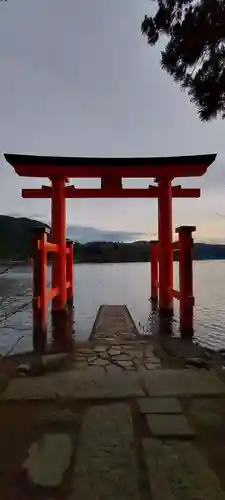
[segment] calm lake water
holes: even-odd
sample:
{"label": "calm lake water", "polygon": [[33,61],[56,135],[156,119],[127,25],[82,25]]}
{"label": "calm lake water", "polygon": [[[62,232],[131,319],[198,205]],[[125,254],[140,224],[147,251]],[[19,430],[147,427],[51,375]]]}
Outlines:
{"label": "calm lake water", "polygon": [[[75,266],[75,321],[76,341],[88,340],[98,308],[102,304],[127,304],[140,332],[148,334],[151,327],[151,308],[148,299],[150,295],[150,272],[148,263],[130,263],[126,264],[81,264]],[[14,346],[13,353],[32,349],[32,311],[31,307],[32,287],[32,273],[29,267],[18,267],[0,276],[0,353],[5,354]],[[195,312],[195,336],[202,344],[217,349],[225,348],[225,261],[204,261],[194,263],[194,286],[196,303]],[[174,335],[178,335],[178,303],[175,299]],[[178,288],[178,267],[176,262],[174,266],[175,278],[175,288]],[[17,313],[13,314],[17,309],[24,306],[24,309]]]}

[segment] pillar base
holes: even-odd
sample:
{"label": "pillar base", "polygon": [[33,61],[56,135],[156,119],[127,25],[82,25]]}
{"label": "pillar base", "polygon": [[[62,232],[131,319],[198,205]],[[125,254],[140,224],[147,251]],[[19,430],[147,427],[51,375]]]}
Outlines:
{"label": "pillar base", "polygon": [[192,339],[194,335],[194,331],[193,329],[181,328],[180,329],[181,338],[186,340],[191,339]]}
{"label": "pillar base", "polygon": [[68,298],[67,301],[67,306],[69,310],[73,310],[74,308],[74,298],[72,297],[70,298]]}
{"label": "pillar base", "polygon": [[66,306],[65,308],[58,310],[52,310],[52,331],[53,339],[55,346],[58,350],[63,351],[67,351],[71,349],[72,345],[72,335],[71,320],[71,316],[70,312]]}
{"label": "pillar base", "polygon": [[35,353],[45,353],[47,349],[47,327],[44,328],[36,325],[34,323],[33,328],[33,348]]}
{"label": "pillar base", "polygon": [[166,336],[166,337],[171,336],[173,335],[173,331],[172,316],[165,316],[161,315],[160,317],[159,315],[159,329],[158,327],[159,334],[161,337]]}
{"label": "pillar base", "polygon": [[161,306],[161,308],[159,305],[159,315],[163,317],[167,317],[169,318],[173,316],[173,307],[171,304],[171,307],[167,308]]}
{"label": "pillar base", "polygon": [[74,326],[74,300],[72,296],[71,298],[67,299],[67,306],[69,315],[69,319],[70,325],[69,327],[71,332],[71,336],[73,339],[74,340],[75,333]]}
{"label": "pillar base", "polygon": [[159,300],[155,299],[150,298],[152,312],[153,311],[155,312],[158,311],[158,301]]}

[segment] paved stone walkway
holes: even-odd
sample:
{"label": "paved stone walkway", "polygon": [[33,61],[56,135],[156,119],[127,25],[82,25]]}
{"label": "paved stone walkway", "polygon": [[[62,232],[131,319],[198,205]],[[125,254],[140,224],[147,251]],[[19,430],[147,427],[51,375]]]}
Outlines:
{"label": "paved stone walkway", "polygon": [[115,404],[108,406],[100,406],[89,409],[83,422],[81,438],[77,454],[77,461],[74,470],[74,475],[73,486],[74,492],[70,499],[71,500],[83,499],[88,500],[96,499],[101,500],[109,499],[126,500],[139,500],[138,475],[135,453],[135,445],[133,433],[131,413],[126,405],[122,404]]}
{"label": "paved stone walkway", "polygon": [[83,347],[76,346],[74,353],[72,369],[85,369],[89,366],[105,367],[107,373],[109,366],[116,366],[127,371],[130,370],[138,370],[138,368],[142,366],[148,370],[159,368],[161,366],[159,358],[154,354],[152,346],[145,342],[131,342],[124,343],[116,343],[112,344],[106,343],[102,344],[99,343],[91,345],[86,345]]}
{"label": "paved stone walkway", "polygon": [[34,376],[28,371],[18,370],[18,374],[2,390],[0,400],[0,453],[4,458],[0,465],[0,485],[1,497],[5,500],[43,500],[127,500],[225,500],[225,495],[215,471],[198,442],[198,430],[186,410],[184,401],[193,398],[199,402],[203,396],[225,402],[225,386],[213,371],[189,369],[163,369],[150,344],[134,341],[126,344],[89,344],[77,347],[73,355],[66,357],[43,357],[42,366],[53,369],[56,361],[62,362],[57,371]]}
{"label": "paved stone walkway", "polygon": [[27,470],[29,479],[34,483],[41,486],[50,487],[55,487],[60,485],[64,473],[67,469],[69,467],[72,455],[72,443],[70,438],[66,434],[54,433],[50,434],[44,434],[39,441],[31,444],[28,457],[23,464],[23,468]]}
{"label": "paved stone walkway", "polygon": [[[2,394],[1,399],[6,401],[13,400],[54,400],[58,398],[74,400],[81,399],[94,399],[109,398],[120,399],[148,395],[152,397],[161,397],[176,396],[180,397],[197,396],[225,395],[225,386],[212,371],[188,369],[159,369],[160,365],[159,361],[152,352],[152,347],[145,344],[140,347],[140,357],[137,356],[137,346],[129,350],[131,354],[126,354],[125,346],[109,347],[115,349],[111,363],[101,356],[106,355],[105,346],[102,346],[103,351],[100,350],[101,346],[97,347],[100,354],[99,359],[90,349],[81,350],[78,356],[83,355],[86,360],[81,370],[77,363],[77,355],[69,361],[67,369],[59,372],[47,373],[43,376],[27,377],[22,376],[14,378],[8,385],[7,389]],[[120,356],[130,356],[129,362],[133,363],[132,359],[137,357],[137,363],[131,371],[129,364],[121,365]],[[107,361],[106,365],[102,366],[94,362],[98,359]],[[146,355],[148,360],[151,359],[151,369],[148,370],[149,360],[146,367]],[[87,359],[91,359],[90,365]]]}
{"label": "paved stone walkway", "polygon": [[148,473],[151,478],[151,484],[152,500],[159,500],[225,500],[225,493],[221,488],[216,474],[212,471],[203,455],[193,443],[178,441],[165,442],[153,439],[144,439],[143,444],[144,454]]}

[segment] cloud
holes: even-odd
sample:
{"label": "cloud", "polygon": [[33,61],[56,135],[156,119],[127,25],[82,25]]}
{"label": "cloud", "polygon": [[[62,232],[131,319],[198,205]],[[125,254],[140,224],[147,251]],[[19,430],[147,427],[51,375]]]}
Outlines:
{"label": "cloud", "polygon": [[[182,179],[182,185],[202,187],[202,196],[200,200],[180,200],[174,203],[173,218],[175,227],[182,224],[197,224],[196,238],[222,238],[225,233],[225,222],[215,214],[225,212],[225,152],[224,129],[219,120],[206,124],[200,122],[195,109],[187,96],[160,67],[160,47],[149,48],[141,33],[140,26],[144,15],[154,8],[148,0],[115,0],[111,2],[103,0],[83,0],[79,3],[72,0],[11,0],[0,6],[0,48],[1,66],[0,99],[1,118],[0,131],[1,151],[66,156],[157,156],[199,154],[217,152],[219,158],[204,177],[197,179]],[[146,235],[148,240],[157,228],[157,200],[67,200],[67,224],[101,229],[103,235],[113,234],[116,239]],[[44,182],[39,179],[19,178],[1,157],[0,162],[1,186],[0,213],[14,213],[49,221],[51,213],[50,200],[21,200],[21,188],[40,186]],[[98,180],[75,180],[73,184],[95,186]],[[150,181],[128,179],[124,184],[134,187]]]}
{"label": "cloud", "polygon": [[67,236],[71,239],[78,242],[83,243],[94,241],[101,241],[124,242],[129,242],[142,239],[147,236],[142,233],[138,232],[134,233],[126,231],[117,231],[103,230],[96,228],[92,227],[72,226],[67,226]]}

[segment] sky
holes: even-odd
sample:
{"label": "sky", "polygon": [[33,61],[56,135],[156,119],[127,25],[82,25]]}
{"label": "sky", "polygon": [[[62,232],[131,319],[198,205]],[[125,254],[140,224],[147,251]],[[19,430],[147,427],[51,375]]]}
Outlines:
{"label": "sky", "polygon": [[[217,159],[203,178],[176,180],[185,187],[202,187],[202,197],[197,200],[191,199],[173,200],[173,227],[185,224],[198,226],[194,237],[198,241],[225,242],[225,164],[225,121],[218,119],[206,124],[200,122],[196,109],[190,102],[188,96],[160,67],[160,45],[155,48],[149,48],[140,28],[144,15],[154,12],[155,4],[149,0],[10,0],[0,3],[0,152],[63,156],[169,156],[214,153],[218,154]],[[103,230],[140,234],[140,238],[154,239],[157,231],[157,200],[67,200],[67,224],[86,226]],[[0,160],[0,213],[32,217],[49,222],[50,218],[50,202],[46,200],[22,200],[21,188],[38,187],[43,183],[43,179],[19,178],[1,155]],[[73,183],[78,187],[96,187],[100,185],[99,180],[74,179]],[[148,187],[149,180],[128,179],[123,182],[125,186]]]}

